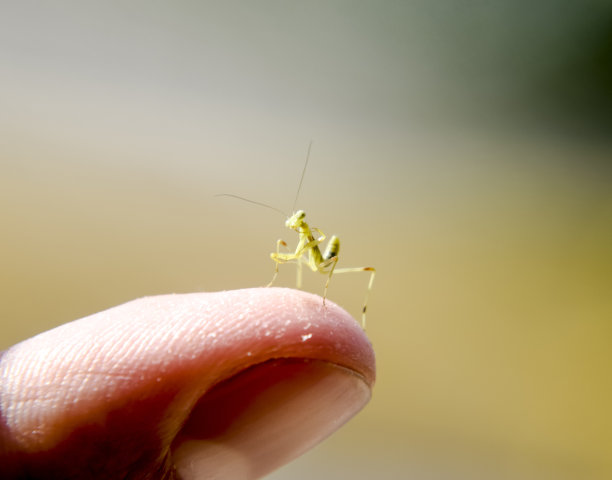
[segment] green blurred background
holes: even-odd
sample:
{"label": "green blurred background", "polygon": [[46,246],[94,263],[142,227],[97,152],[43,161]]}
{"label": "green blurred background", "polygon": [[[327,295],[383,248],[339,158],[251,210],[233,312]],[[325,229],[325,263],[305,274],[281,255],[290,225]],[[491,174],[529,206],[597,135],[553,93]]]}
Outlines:
{"label": "green blurred background", "polygon": [[[342,239],[342,266],[375,266],[379,272],[369,305],[368,332],[378,356],[378,380],[371,404],[347,426],[310,453],[269,477],[275,479],[347,478],[490,479],[603,479],[612,477],[612,141],[612,5],[606,1],[424,1],[220,2],[5,2],[0,8],[0,343],[2,348],[62,323],[143,295],[250,287],[267,284],[274,268],[269,256],[278,237],[295,242],[279,214],[214,194],[233,193],[290,210],[309,140],[315,140],[298,207],[305,209],[312,224]],[[358,317],[367,281],[365,274],[335,277],[328,296]],[[306,274],[305,288],[320,294],[324,277]],[[291,287],[295,275],[289,266],[278,283]]]}

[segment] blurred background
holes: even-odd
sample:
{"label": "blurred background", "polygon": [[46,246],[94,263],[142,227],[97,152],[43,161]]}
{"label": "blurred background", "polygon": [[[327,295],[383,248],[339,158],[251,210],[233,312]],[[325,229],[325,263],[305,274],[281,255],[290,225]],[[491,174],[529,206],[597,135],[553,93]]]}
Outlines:
{"label": "blurred background", "polygon": [[[559,1],[315,1],[311,2],[181,1],[168,2],[4,2],[0,10],[0,349],[60,324],[144,295],[251,287],[267,284],[274,268],[269,256],[278,237],[296,243],[280,214],[214,193],[233,193],[290,211],[310,139],[315,141],[298,203],[314,226],[343,239],[340,266],[376,266],[378,274],[369,305],[368,332],[377,354],[378,378],[371,404],[344,428],[307,455],[271,475],[270,479],[352,478],[357,479],[603,479],[612,477],[612,141],[612,5],[605,0]],[[328,296],[358,318],[368,275],[336,276]],[[305,289],[321,294],[324,277],[305,274]],[[292,287],[295,272],[287,266],[278,284]]]}

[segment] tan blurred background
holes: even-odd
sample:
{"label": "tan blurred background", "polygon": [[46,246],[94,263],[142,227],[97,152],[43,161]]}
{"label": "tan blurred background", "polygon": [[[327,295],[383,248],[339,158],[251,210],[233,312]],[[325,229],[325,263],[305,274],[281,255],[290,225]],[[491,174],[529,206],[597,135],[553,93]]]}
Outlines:
{"label": "tan blurred background", "polygon": [[[0,344],[1,348],[68,321],[147,294],[256,287],[269,281],[273,267],[268,255],[278,237],[296,241],[275,212],[213,194],[227,191],[290,210],[309,140],[315,140],[298,207],[305,209],[312,224],[342,239],[342,266],[375,266],[379,272],[370,303],[368,331],[378,357],[378,381],[371,404],[341,431],[307,455],[269,477],[275,479],[347,478],[486,479],[603,479],[612,477],[612,146],[612,10],[606,1],[418,1],[408,2],[186,2],[11,2],[0,7]],[[358,317],[367,276],[347,275],[334,278],[329,297]],[[306,288],[320,294],[324,277],[307,275]],[[292,286],[293,270],[286,268],[279,284]]]}

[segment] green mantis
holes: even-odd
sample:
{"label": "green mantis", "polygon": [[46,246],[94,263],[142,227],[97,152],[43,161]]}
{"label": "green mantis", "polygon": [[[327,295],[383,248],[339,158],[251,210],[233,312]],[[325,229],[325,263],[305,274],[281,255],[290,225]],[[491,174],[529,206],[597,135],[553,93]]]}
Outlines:
{"label": "green mantis", "polygon": [[[328,242],[325,250],[321,252],[320,246],[327,236],[318,228],[310,227],[305,220],[306,214],[303,210],[298,210],[286,219],[285,226],[298,234],[298,242],[294,252],[281,253],[281,247],[288,248],[287,243],[280,238],[276,243],[276,251],[270,254],[271,259],[275,262],[275,269],[272,279],[267,286],[272,286],[276,279],[279,271],[279,265],[287,263],[295,263],[297,270],[297,278],[296,282],[297,288],[301,288],[302,274],[302,268],[305,264],[314,272],[318,272],[327,276],[323,297],[323,304],[325,305],[329,284],[333,274],[363,272],[369,272],[370,276],[362,310],[362,328],[365,329],[368,298],[372,289],[376,271],[374,267],[358,267],[336,268],[339,257],[340,241],[337,236],[333,235]],[[309,146],[294,204],[294,210],[296,205],[306,169],[309,161],[312,141]],[[288,216],[281,211],[268,205],[231,194],[221,194],[229,196],[272,209]]]}

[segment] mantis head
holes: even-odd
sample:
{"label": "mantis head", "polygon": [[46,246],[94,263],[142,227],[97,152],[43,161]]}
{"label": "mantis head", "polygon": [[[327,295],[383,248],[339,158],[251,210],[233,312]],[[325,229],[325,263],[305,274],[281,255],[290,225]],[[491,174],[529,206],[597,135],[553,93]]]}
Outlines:
{"label": "mantis head", "polygon": [[296,230],[303,226],[304,222],[305,224],[304,219],[306,215],[303,210],[299,210],[286,220],[285,224],[288,228]]}

